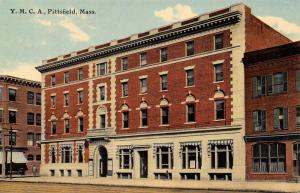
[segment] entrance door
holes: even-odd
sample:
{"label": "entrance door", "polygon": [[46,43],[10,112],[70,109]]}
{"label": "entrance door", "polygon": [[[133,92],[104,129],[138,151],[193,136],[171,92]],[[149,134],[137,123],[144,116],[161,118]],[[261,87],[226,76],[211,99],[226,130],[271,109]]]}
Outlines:
{"label": "entrance door", "polygon": [[99,163],[99,176],[102,177],[106,177],[107,175],[107,151],[105,147],[101,146],[99,148],[99,156],[100,154]]}
{"label": "entrance door", "polygon": [[139,152],[140,158],[140,178],[147,178],[148,176],[148,152],[146,151],[141,151]]}
{"label": "entrance door", "polygon": [[300,143],[295,143],[293,149],[294,153],[293,151],[294,156],[293,160],[294,164],[293,163],[294,168],[294,172],[295,176],[300,176]]}

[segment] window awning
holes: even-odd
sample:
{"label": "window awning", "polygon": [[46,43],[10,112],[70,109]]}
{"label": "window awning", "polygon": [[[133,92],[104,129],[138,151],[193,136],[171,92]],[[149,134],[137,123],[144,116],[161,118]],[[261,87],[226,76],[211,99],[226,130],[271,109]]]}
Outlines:
{"label": "window awning", "polygon": [[[12,152],[12,162],[15,163],[27,163],[27,160],[24,155],[23,152]],[[11,155],[9,151],[7,154],[7,162],[5,163],[10,163],[10,159]]]}

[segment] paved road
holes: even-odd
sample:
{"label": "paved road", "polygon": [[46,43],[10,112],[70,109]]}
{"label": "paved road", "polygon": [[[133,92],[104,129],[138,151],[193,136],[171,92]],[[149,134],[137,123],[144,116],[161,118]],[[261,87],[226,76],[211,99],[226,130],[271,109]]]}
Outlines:
{"label": "paved road", "polygon": [[[62,184],[40,183],[34,183],[12,182],[0,182],[0,193],[241,193],[239,192],[217,191],[195,190],[164,189],[150,188],[143,188],[121,187],[111,187],[107,186],[89,185],[84,185]],[[252,192],[247,192],[250,193]]]}

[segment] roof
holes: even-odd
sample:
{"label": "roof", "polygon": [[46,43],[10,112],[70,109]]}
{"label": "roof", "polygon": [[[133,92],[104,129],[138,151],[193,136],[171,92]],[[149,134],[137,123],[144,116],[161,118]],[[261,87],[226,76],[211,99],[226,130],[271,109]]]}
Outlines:
{"label": "roof", "polygon": [[254,51],[248,52],[247,51],[244,55],[243,61],[245,65],[250,65],[255,63],[264,61],[269,60],[277,59],[281,58],[295,55],[300,54],[300,41],[296,41],[298,42],[294,42],[286,44],[268,48]]}
{"label": "roof", "polygon": [[14,84],[24,85],[34,87],[39,87],[39,88],[41,87],[41,83],[36,81],[25,79],[24,79],[17,77],[6,75],[0,75],[0,81],[2,81]]}

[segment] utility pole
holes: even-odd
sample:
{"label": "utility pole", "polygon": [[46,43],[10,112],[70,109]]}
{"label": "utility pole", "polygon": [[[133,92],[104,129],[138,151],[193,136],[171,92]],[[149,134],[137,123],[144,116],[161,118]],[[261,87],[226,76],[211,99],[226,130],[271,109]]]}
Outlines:
{"label": "utility pole", "polygon": [[5,178],[5,171],[6,173],[5,169],[6,171],[5,166],[6,159],[5,144],[5,139],[4,130],[2,127],[1,131],[2,139],[2,178]]}
{"label": "utility pole", "polygon": [[9,131],[10,135],[10,179],[12,179],[12,160],[13,146],[13,131],[11,126],[10,128],[10,133]]}

